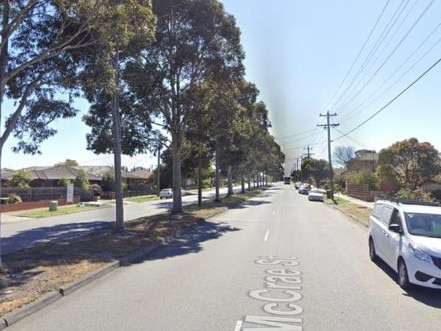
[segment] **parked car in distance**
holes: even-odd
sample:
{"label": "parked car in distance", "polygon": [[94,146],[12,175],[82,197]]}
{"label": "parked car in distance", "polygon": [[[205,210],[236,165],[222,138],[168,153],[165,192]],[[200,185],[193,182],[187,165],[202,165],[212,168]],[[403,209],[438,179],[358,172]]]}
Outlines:
{"label": "parked car in distance", "polygon": [[311,188],[309,184],[303,184],[305,183],[301,184],[298,190],[298,193],[302,194],[307,195]]}
{"label": "parked car in distance", "polygon": [[295,182],[295,189],[299,189],[299,188],[302,183],[300,182]]}
{"label": "parked car in distance", "polygon": [[407,289],[414,284],[431,288],[441,289],[441,207],[430,203],[398,200],[394,201],[384,200],[378,200],[375,204],[369,219],[369,229],[368,242],[370,259],[375,262],[379,257],[397,273],[397,282],[403,289]]}
{"label": "parked car in distance", "polygon": [[308,193],[308,200],[311,201],[319,201],[323,202],[324,200],[324,190],[320,189],[313,188],[315,189],[310,189]]}
{"label": "parked car in distance", "polygon": [[172,198],[173,196],[173,192],[171,188],[165,188],[161,190],[159,194],[160,199],[167,198]]}

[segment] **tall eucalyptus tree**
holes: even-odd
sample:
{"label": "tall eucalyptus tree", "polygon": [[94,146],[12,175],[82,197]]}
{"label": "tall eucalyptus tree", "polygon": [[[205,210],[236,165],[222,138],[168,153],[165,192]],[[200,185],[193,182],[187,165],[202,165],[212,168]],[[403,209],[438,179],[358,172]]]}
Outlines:
{"label": "tall eucalyptus tree", "polygon": [[182,199],[180,189],[182,181],[181,174],[182,149],[184,144],[187,121],[191,114],[198,110],[194,96],[196,87],[209,77],[216,75],[221,80],[231,76],[232,70],[237,75],[243,75],[242,61],[244,56],[240,43],[240,32],[236,25],[234,17],[225,12],[222,4],[215,0],[155,0],[153,4],[153,10],[157,17],[156,34],[156,41],[150,46],[142,51],[137,59],[128,65],[125,74],[131,89],[137,95],[139,102],[149,108],[145,116],[153,119],[169,134],[170,144],[173,160],[173,204],[172,213],[182,213]]}
{"label": "tall eucalyptus tree", "polygon": [[[102,33],[109,24],[111,15],[114,10],[113,1],[103,0],[88,1],[66,0],[7,0],[0,3],[0,121],[4,121],[4,128],[0,135],[0,170],[3,147],[12,134],[18,141],[13,151],[33,154],[40,153],[39,145],[44,140],[56,134],[57,130],[53,125],[58,119],[73,117],[80,111],[72,106],[74,98],[80,95],[78,87],[78,77],[83,71],[88,48],[92,47],[104,37]],[[0,251],[0,268],[2,267]]]}

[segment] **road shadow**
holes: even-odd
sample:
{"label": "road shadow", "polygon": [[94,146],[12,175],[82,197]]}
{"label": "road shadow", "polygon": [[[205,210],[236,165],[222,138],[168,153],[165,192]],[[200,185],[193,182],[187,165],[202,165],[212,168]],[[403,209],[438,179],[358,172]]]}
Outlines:
{"label": "road shadow", "polygon": [[203,222],[201,225],[181,231],[179,235],[167,241],[157,249],[143,257],[131,262],[134,263],[141,263],[145,261],[170,258],[172,257],[201,252],[203,250],[202,243],[207,241],[219,239],[226,234],[231,232],[240,231],[241,229],[231,226],[224,222],[215,223],[213,222]]}
{"label": "road shadow", "polygon": [[[429,288],[422,287],[417,285],[413,285],[407,290],[403,290],[403,295],[410,297],[414,299],[431,307],[441,309],[441,290]],[[379,259],[375,263],[378,267],[384,271],[386,275],[388,275],[391,280],[396,283],[396,286],[399,286],[397,282],[397,275],[395,271],[391,268],[384,262]]]}
{"label": "road shadow", "polygon": [[61,242],[68,241],[83,235],[87,235],[104,228],[108,228],[113,225],[113,221],[90,221],[92,222],[69,223],[60,224],[52,226],[48,226],[21,231],[11,237],[1,238],[1,249],[2,255],[15,252],[41,244],[51,242]]}

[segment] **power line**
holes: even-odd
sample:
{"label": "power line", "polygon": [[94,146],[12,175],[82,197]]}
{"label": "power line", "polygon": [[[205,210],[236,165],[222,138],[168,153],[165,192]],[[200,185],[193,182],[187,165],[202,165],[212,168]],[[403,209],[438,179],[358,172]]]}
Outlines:
{"label": "power line", "polygon": [[381,64],[369,78],[357,92],[357,93],[352,96],[346,103],[346,104],[341,107],[343,107],[348,104],[363,91],[366,87],[385,65],[395,53],[403,43],[404,41],[414,29],[416,26],[427,12],[431,5],[433,4],[434,0],[432,0],[425,8],[418,18],[412,25],[405,34],[399,41]]}
{"label": "power line", "polygon": [[[355,59],[352,63],[350,67],[342,81],[337,89],[331,98],[331,102],[337,94],[338,93],[348,77],[360,57],[377,26],[385,12],[390,2],[390,0],[388,0],[384,7],[383,8],[381,13],[366,39],[358,53]],[[338,102],[344,95],[346,91],[345,91],[334,104],[338,103]],[[334,108],[333,106],[330,108]]]}
{"label": "power line", "polygon": [[385,109],[411,88],[414,85],[423,77],[434,68],[441,62],[441,58],[439,58],[439,59],[414,81],[398,94],[391,100],[385,105],[367,119],[353,129],[348,132],[340,137],[336,138],[336,140],[346,136],[350,134],[368,122],[377,115]]}
{"label": "power line", "polygon": [[[333,108],[337,108],[336,104],[346,95],[349,90],[354,89],[354,86],[359,85],[355,82],[362,80],[360,77],[361,75],[372,61],[373,57],[377,54],[378,50],[385,40],[401,15],[407,4],[399,11],[404,2],[401,3],[392,16],[380,35],[375,42],[373,46],[367,55],[367,56],[343,93],[335,103]],[[343,103],[347,104],[348,102]],[[342,108],[341,106],[338,108]]]}
{"label": "power line", "polygon": [[[398,83],[401,79],[413,69],[417,64],[421,62],[423,58],[427,56],[434,48],[436,46],[441,42],[441,37],[418,59],[404,72],[393,82],[378,95],[374,98],[375,94],[379,92],[398,72],[416,53],[423,45],[434,33],[438,29],[441,27],[441,22],[436,28],[414,51],[392,74],[392,75],[387,78],[381,86],[380,86],[373,92],[352,111],[345,117],[340,121],[345,121],[351,118],[356,115],[355,111],[359,110],[362,111],[366,109]],[[360,109],[369,99],[373,99],[371,102],[361,109]],[[354,114],[353,116],[349,116],[349,114]]]}
{"label": "power line", "polygon": [[302,132],[291,135],[284,136],[276,138],[278,140],[282,140],[287,138],[296,137],[301,135],[306,134],[313,132],[317,131],[316,130],[316,128]]}

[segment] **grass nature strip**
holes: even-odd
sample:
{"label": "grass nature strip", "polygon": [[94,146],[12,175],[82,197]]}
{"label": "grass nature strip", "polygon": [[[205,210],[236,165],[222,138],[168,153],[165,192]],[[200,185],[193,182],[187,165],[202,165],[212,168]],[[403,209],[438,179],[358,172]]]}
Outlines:
{"label": "grass nature strip", "polygon": [[342,198],[338,198],[334,201],[330,199],[326,199],[326,203],[331,204],[329,205],[334,205],[335,208],[348,215],[355,220],[367,226],[368,226],[369,222],[369,216],[371,212],[371,208],[365,207],[349,201]]}
{"label": "grass nature strip", "polygon": [[[51,211],[47,208],[38,209],[26,211],[18,214],[18,216],[22,217],[33,218],[40,218],[54,216],[74,213],[86,211],[95,209],[100,207],[84,205],[69,205],[65,206],[58,206],[57,210]],[[107,207],[109,205],[101,205]]]}

